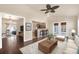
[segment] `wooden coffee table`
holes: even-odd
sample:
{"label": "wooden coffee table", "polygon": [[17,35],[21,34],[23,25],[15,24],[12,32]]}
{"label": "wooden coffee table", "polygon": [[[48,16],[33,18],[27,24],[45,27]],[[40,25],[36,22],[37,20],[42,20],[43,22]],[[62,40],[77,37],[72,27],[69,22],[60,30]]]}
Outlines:
{"label": "wooden coffee table", "polygon": [[43,41],[39,43],[38,42],[38,46],[39,50],[40,50],[45,53],[51,53],[51,52],[57,45],[57,40],[45,40]]}

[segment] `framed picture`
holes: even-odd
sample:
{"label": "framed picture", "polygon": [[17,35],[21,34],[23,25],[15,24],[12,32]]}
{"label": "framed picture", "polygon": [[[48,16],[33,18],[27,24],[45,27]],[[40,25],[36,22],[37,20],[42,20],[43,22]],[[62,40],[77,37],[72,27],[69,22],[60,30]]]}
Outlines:
{"label": "framed picture", "polygon": [[32,27],[32,24],[30,23],[26,23],[25,26],[26,24],[25,28],[26,26],[26,31],[31,31]]}

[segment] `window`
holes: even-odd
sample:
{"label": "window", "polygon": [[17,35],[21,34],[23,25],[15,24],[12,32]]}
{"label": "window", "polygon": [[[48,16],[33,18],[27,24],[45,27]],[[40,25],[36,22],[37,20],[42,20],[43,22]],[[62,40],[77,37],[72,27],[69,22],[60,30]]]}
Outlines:
{"label": "window", "polygon": [[54,34],[58,34],[58,23],[54,23]]}
{"label": "window", "polygon": [[62,22],[61,25],[61,32],[66,32],[66,22]]}

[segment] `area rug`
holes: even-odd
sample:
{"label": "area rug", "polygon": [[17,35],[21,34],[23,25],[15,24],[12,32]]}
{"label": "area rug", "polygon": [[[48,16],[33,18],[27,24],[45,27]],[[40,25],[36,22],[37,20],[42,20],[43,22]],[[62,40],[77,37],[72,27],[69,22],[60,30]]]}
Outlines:
{"label": "area rug", "polygon": [[[58,41],[57,47],[53,50],[52,51],[50,54],[76,54],[77,52],[77,47],[73,41],[74,40],[68,40],[68,43],[67,41],[61,42],[63,41]],[[43,39],[43,40],[41,40],[32,44],[28,45],[24,47],[20,48],[20,51],[24,54],[45,54],[39,50],[38,47],[38,43],[44,40],[46,40],[47,39]]]}

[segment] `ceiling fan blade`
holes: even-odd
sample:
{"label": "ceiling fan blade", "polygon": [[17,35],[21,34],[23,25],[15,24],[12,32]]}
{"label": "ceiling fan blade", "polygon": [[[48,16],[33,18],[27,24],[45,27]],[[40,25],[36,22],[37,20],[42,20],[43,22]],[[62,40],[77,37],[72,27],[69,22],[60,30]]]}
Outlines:
{"label": "ceiling fan blade", "polygon": [[48,9],[41,9],[41,11],[46,11]]}
{"label": "ceiling fan blade", "polygon": [[47,11],[44,13],[47,14],[49,12]]}
{"label": "ceiling fan blade", "polygon": [[48,3],[46,6],[46,9],[41,9],[41,11],[45,11],[45,14],[50,13],[48,12],[55,13],[55,10],[53,9],[56,9],[60,7],[61,6],[57,6],[51,7],[50,3],[49,5]]}
{"label": "ceiling fan blade", "polygon": [[59,6],[56,6],[52,7],[52,9],[56,9],[60,7]]}
{"label": "ceiling fan blade", "polygon": [[55,13],[55,11],[53,10],[49,12]]}
{"label": "ceiling fan blade", "polygon": [[46,7],[47,9],[51,9],[51,5],[49,4],[47,4]]}

